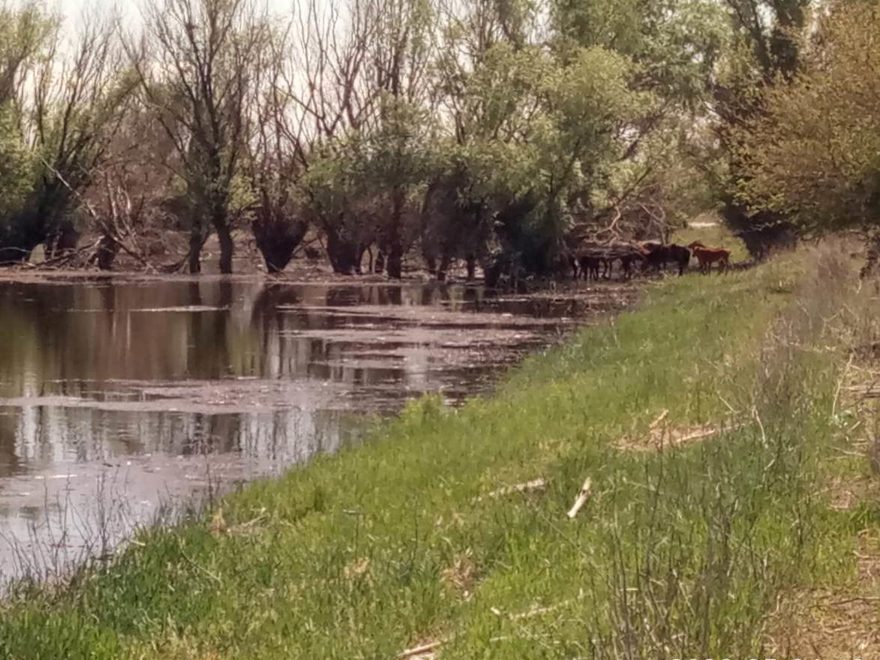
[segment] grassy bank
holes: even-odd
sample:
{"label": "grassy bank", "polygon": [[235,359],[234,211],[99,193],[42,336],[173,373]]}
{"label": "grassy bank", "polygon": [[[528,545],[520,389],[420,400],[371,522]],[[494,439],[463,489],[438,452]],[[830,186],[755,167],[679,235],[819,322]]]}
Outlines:
{"label": "grassy bank", "polygon": [[[866,517],[832,510],[818,485],[826,476],[826,464],[848,423],[834,405],[844,354],[838,347],[835,323],[847,270],[797,255],[754,270],[717,277],[690,276],[650,286],[641,307],[601,327],[585,329],[563,346],[525,362],[494,395],[449,412],[429,398],[410,407],[362,447],[318,460],[278,481],[257,484],[226,500],[220,512],[186,526],[148,532],[108,570],[84,573],[68,590],[34,589],[8,602],[0,615],[0,654],[4,657],[304,657],[391,657],[420,643],[437,642],[443,657],[735,657],[760,653],[767,637],[766,621],[782,596],[815,585],[840,583],[852,578],[854,533]],[[645,438],[681,440],[692,428],[726,423],[726,432],[659,450]],[[565,514],[588,475],[592,480],[591,498],[573,521]],[[499,494],[499,488],[543,478],[544,489]]]}

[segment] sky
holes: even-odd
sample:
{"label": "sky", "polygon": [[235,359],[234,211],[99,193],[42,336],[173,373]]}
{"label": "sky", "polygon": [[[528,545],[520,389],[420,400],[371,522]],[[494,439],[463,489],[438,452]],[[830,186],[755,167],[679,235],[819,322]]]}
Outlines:
{"label": "sky", "polygon": [[[75,22],[87,8],[97,7],[105,11],[114,6],[127,19],[136,21],[139,15],[140,0],[46,0],[47,6],[51,9],[55,9],[66,18]],[[261,0],[274,12],[288,12],[296,0]]]}

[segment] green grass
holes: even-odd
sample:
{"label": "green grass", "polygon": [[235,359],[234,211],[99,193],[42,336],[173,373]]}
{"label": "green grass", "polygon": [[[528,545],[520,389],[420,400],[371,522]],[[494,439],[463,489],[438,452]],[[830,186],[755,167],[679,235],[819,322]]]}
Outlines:
{"label": "green grass", "polygon": [[[392,657],[418,642],[443,639],[443,657],[738,657],[761,653],[764,620],[781,593],[805,585],[839,581],[852,574],[851,549],[855,522],[829,510],[815,486],[841,425],[829,414],[842,355],[836,350],[807,350],[827,344],[828,287],[809,286],[808,270],[793,257],[751,271],[716,277],[672,278],[651,288],[640,308],[600,327],[585,329],[562,346],[528,360],[503,383],[497,394],[452,411],[430,397],[408,407],[396,421],[377,427],[366,444],[317,461],[278,480],[253,485],[224,501],[221,515],[166,530],[148,531],[107,570],[83,572],[68,589],[26,589],[0,612],[0,656],[20,658],[213,657],[310,658]],[[640,437],[664,408],[672,425],[684,426],[730,418],[732,408],[746,425],[702,443],[658,452],[624,452],[615,445],[625,435]],[[538,478],[548,480],[545,491],[486,497],[492,490]],[[592,498],[573,522],[565,515],[587,475],[594,481]]]}
{"label": "green grass", "polygon": [[697,223],[716,223],[711,226],[689,226],[676,230],[671,240],[682,245],[687,245],[694,241],[700,241],[710,247],[722,247],[731,251],[731,259],[733,263],[749,260],[748,252],[743,241],[732,233],[719,216],[709,213],[695,217],[692,222]]}

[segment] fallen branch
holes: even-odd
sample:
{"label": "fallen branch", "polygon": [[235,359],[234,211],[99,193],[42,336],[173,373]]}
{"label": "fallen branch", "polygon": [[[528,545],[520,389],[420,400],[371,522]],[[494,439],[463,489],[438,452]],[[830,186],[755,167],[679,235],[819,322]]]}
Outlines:
{"label": "fallen branch", "polygon": [[505,615],[505,613],[496,607],[489,608],[492,613],[500,618],[507,618],[513,621],[527,619],[555,611],[572,603],[573,599],[566,600],[549,606],[540,607],[534,606],[528,610],[523,612]]}
{"label": "fallen branch", "polygon": [[722,432],[723,429],[716,427],[711,427],[695,431],[687,434],[670,440],[669,444],[683,444],[691,441],[703,439],[713,436]]}
{"label": "fallen branch", "polygon": [[661,423],[665,420],[669,413],[669,409],[664,409],[662,413],[649,425],[649,430],[653,430]]}
{"label": "fallen branch", "polygon": [[840,378],[837,383],[833,400],[831,413],[832,417],[836,417],[838,405],[840,398],[841,390],[851,368],[855,355],[851,353],[845,368]]}
{"label": "fallen branch", "polygon": [[[67,182],[63,175],[46,160],[42,159],[43,165],[52,172],[58,180],[78,201],[97,225],[111,240],[115,242],[122,251],[139,262],[147,271],[156,272],[155,268],[143,254],[135,247],[128,245],[115,226],[115,221],[118,217],[117,205],[113,200],[108,179],[106,182],[114,221],[105,222],[92,205],[77,189]],[[91,249],[95,252],[100,244],[100,240]],[[129,237],[132,235],[129,227]],[[130,208],[130,199],[128,203]]]}
{"label": "fallen branch", "polygon": [[98,247],[98,241],[91,245],[64,251],[61,255],[46,259],[35,264],[28,264],[34,267],[44,269],[54,269],[67,267],[75,263],[88,262],[87,258]]}
{"label": "fallen branch", "polygon": [[846,391],[853,394],[861,396],[863,398],[876,398],[880,397],[880,385],[855,385],[844,388]]}
{"label": "fallen branch", "polygon": [[398,654],[397,658],[409,658],[429,653],[437,649],[445,643],[443,639],[427,643],[405,650]]}
{"label": "fallen branch", "polygon": [[[504,496],[515,493],[520,493],[544,490],[547,484],[546,479],[539,478],[534,480],[501,488],[488,493],[485,497],[488,498],[495,498]],[[485,498],[482,497],[478,497],[477,502]]]}
{"label": "fallen branch", "polygon": [[667,447],[673,447],[708,438],[722,433],[735,431],[745,426],[746,422],[725,422],[719,425],[707,425],[682,429],[669,428],[665,425],[661,427],[660,423],[665,419],[665,413],[652,423],[646,437],[638,439],[627,437],[621,439],[617,445],[620,449],[636,451],[648,451],[661,450]]}
{"label": "fallen branch", "polygon": [[569,519],[574,519],[574,518],[587,501],[590,495],[592,483],[590,477],[587,477],[583,484],[578,496],[572,507],[568,512],[567,515]]}

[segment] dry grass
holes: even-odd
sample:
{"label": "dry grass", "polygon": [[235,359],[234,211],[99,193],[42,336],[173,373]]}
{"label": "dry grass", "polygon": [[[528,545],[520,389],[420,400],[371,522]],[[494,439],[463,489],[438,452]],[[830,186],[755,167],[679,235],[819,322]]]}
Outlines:
{"label": "dry grass", "polygon": [[446,586],[451,588],[458,596],[464,600],[468,600],[472,597],[474,589],[478,579],[478,571],[476,563],[474,561],[472,549],[468,548],[465,552],[458,555],[453,559],[452,565],[443,570],[441,574],[441,579]]}
{"label": "dry grass", "polygon": [[742,428],[745,424],[741,422],[730,420],[717,424],[709,424],[685,426],[677,426],[668,424],[664,422],[654,425],[648,429],[647,433],[627,435],[617,441],[616,447],[623,451],[646,452],[656,452],[675,447],[683,446],[708,440],[722,434]]}
{"label": "dry grass", "polygon": [[854,583],[840,588],[804,590],[783,598],[768,624],[768,647],[771,652],[786,657],[845,658],[880,658],[880,532],[875,529],[860,534],[855,552],[857,569]]}
{"label": "dry grass", "polygon": [[831,510],[863,523],[853,539],[853,569],[850,580],[834,584],[797,589],[783,595],[776,610],[767,622],[767,644],[770,652],[787,657],[845,658],[880,658],[880,529],[876,525],[874,512],[880,501],[880,464],[877,459],[877,429],[880,422],[880,354],[877,350],[880,330],[877,312],[879,299],[875,287],[858,286],[847,298],[839,318],[828,318],[824,322],[837,325],[837,340],[841,345],[850,347],[849,359],[841,374],[830,413],[841,428],[842,441],[825,464],[824,487],[819,491]]}

